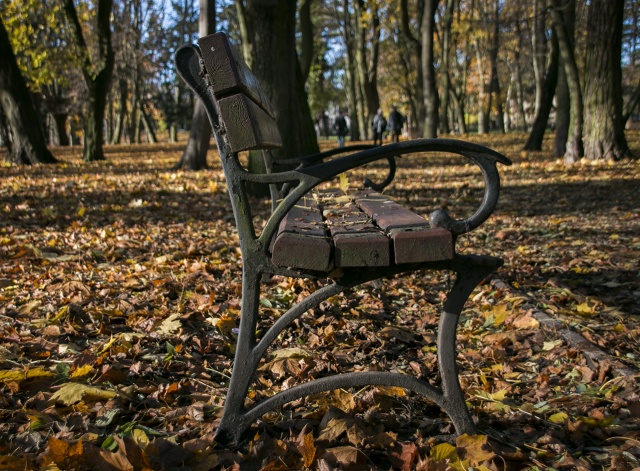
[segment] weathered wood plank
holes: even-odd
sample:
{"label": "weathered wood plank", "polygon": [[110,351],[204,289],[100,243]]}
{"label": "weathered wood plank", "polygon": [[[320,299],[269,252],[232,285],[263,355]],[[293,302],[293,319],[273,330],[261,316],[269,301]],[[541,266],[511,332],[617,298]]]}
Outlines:
{"label": "weathered wood plank", "polygon": [[269,101],[258,81],[241,56],[231,44],[224,33],[215,33],[198,39],[198,42],[212,88],[217,99],[241,92],[248,96],[262,108],[270,117],[275,117]]}
{"label": "weathered wood plank", "polygon": [[390,253],[390,240],[380,229],[374,225],[370,217],[359,209],[349,196],[341,196],[337,193],[331,192],[321,193],[320,199],[324,218],[332,237],[334,248],[334,262],[336,267],[370,267],[389,266],[391,258]]}
{"label": "weathered wood plank", "polygon": [[313,197],[303,197],[297,205],[289,211],[281,223],[278,234],[272,248],[272,262],[279,266],[302,269],[307,269],[322,272],[327,272],[333,267],[332,258],[332,243],[326,231],[319,208]]}
{"label": "weathered wood plank", "polygon": [[454,241],[451,232],[445,229],[431,227],[429,221],[414,213],[383,195],[370,191],[363,191],[354,195],[356,204],[376,222],[393,241],[394,262],[398,264],[448,260],[454,257]]}
{"label": "weathered wood plank", "polygon": [[222,120],[227,130],[226,134],[232,151],[237,152],[253,149],[277,148],[282,145],[280,135],[275,120],[266,113],[244,94],[237,94],[219,100],[218,103]]}

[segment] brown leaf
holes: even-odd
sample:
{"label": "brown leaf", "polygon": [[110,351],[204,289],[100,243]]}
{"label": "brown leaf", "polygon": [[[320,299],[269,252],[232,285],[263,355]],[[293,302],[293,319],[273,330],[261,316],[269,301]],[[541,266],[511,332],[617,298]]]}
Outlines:
{"label": "brown leaf", "polygon": [[496,456],[491,447],[488,441],[488,436],[484,435],[470,435],[464,434],[456,438],[456,449],[461,459],[470,461],[472,465],[477,465],[485,461],[488,461]]}

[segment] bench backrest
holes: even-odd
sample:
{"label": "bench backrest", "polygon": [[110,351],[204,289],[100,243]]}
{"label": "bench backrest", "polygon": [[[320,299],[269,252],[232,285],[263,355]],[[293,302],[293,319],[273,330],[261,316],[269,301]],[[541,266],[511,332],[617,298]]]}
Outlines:
{"label": "bench backrest", "polygon": [[227,139],[232,152],[256,149],[268,149],[281,147],[282,142],[273,111],[268,99],[259,84],[258,80],[232,45],[224,33],[216,33],[199,39],[198,43],[208,76],[211,89],[217,102],[221,124],[225,127]]}

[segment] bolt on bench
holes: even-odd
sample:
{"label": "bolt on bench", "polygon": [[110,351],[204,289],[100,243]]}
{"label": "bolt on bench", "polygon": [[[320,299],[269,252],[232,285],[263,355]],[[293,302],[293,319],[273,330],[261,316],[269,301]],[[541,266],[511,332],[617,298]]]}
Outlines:
{"label": "bolt on bench", "polygon": [[[476,228],[491,215],[498,201],[500,183],[496,163],[510,165],[510,161],[499,153],[479,145],[448,139],[423,139],[380,146],[353,146],[283,161],[274,161],[269,150],[281,146],[281,140],[272,109],[256,78],[222,32],[199,38],[198,45],[185,45],[175,53],[178,72],[205,105],[216,140],[227,182],[239,237],[243,265],[241,317],[233,369],[222,418],[216,433],[216,442],[237,444],[253,422],[272,409],[305,396],[339,388],[359,388],[369,385],[400,387],[419,393],[439,405],[451,418],[457,434],[474,433],[475,429],[458,380],[455,348],[457,323],[464,304],[475,287],[503,263],[500,259],[488,256],[460,255],[455,252],[455,238]],[[456,280],[444,303],[438,330],[437,353],[441,384],[438,388],[421,379],[405,374],[377,371],[346,373],[319,378],[287,389],[249,408],[245,404],[250,384],[262,357],[281,332],[295,320],[330,297],[362,283],[397,274],[430,269],[455,271]],[[355,192],[315,191],[319,185],[345,172],[375,161],[387,159],[390,173],[382,184],[365,181],[369,187],[380,191],[392,181],[396,170],[395,157],[418,152],[445,152],[466,156],[481,168],[485,182],[484,199],[475,214],[465,220],[454,220],[443,210],[434,210],[428,221],[370,188]],[[264,275],[322,278],[332,281],[292,307],[258,340],[256,334],[259,312],[260,283]],[[272,213],[260,234],[256,233],[245,186],[251,182],[270,185],[273,206]],[[268,174],[249,173],[238,160],[239,151],[262,150]],[[296,170],[277,171],[279,166],[297,164]]]}

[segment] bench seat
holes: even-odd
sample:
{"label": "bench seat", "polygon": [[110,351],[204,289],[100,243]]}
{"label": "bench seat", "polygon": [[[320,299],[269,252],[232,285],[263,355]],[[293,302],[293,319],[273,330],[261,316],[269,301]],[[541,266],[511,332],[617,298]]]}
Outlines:
{"label": "bench seat", "polygon": [[296,269],[310,270],[327,273],[336,268],[359,267],[384,267],[393,265],[451,260],[454,255],[454,239],[450,231],[442,228],[432,228],[429,221],[395,202],[385,195],[369,190],[351,192],[347,195],[337,189],[315,192],[303,198],[282,220],[272,248],[272,261],[279,266]]}

